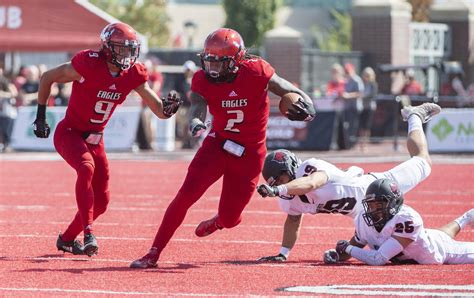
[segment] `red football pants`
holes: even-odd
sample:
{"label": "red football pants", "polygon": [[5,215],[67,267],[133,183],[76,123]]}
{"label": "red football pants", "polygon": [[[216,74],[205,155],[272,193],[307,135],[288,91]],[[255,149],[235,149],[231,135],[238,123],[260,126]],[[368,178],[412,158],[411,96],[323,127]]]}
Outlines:
{"label": "red football pants", "polygon": [[160,227],[155,237],[153,247],[157,247],[159,253],[163,250],[177,229],[182,223],[189,208],[197,201],[210,186],[223,176],[223,183],[218,210],[218,224],[225,228],[231,228],[239,224],[241,220],[241,213],[249,202],[256,188],[263,165],[266,153],[265,143],[247,146],[243,157],[235,157],[222,149],[223,140],[207,136],[190,165],[184,182],[173,201],[169,205],[165,213]]}
{"label": "red football pants", "polygon": [[76,238],[79,233],[87,228],[87,232],[91,231],[93,222],[97,217],[105,212],[110,199],[108,186],[109,176],[109,166],[104,147],[103,140],[97,145],[92,145],[85,142],[82,136],[82,132],[74,130],[68,127],[66,121],[62,120],[57,126],[54,137],[54,144],[57,151],[70,166],[75,169],[77,176],[75,188],[76,202],[79,210],[67,229],[62,236],[63,241],[70,241]]}

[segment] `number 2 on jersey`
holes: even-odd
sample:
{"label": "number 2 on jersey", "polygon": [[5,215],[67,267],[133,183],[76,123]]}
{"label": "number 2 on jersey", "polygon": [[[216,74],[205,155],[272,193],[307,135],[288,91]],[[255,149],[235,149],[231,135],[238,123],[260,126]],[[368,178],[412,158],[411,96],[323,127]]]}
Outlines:
{"label": "number 2 on jersey", "polygon": [[96,114],[102,115],[102,119],[99,120],[95,119],[90,119],[90,122],[95,124],[99,124],[103,123],[109,119],[111,112],[113,108],[114,104],[113,102],[103,101],[98,101],[95,106],[94,110]]}
{"label": "number 2 on jersey", "polygon": [[237,128],[234,128],[235,124],[237,124],[243,122],[244,118],[244,114],[242,110],[231,110],[226,112],[229,114],[236,114],[236,118],[229,119],[227,122],[227,124],[224,130],[225,130],[238,133],[241,131]]}

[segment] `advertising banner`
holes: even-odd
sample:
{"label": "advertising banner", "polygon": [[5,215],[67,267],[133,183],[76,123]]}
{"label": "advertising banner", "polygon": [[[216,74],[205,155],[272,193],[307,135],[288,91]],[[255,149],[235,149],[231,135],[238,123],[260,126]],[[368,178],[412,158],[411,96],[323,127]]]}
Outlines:
{"label": "advertising banner", "polygon": [[433,152],[474,152],[474,109],[443,109],[440,115],[434,118],[428,123],[426,131],[428,142],[429,150]]}
{"label": "advertising banner", "polygon": [[[18,116],[15,121],[13,129],[11,147],[16,150],[49,151],[54,151],[53,139],[54,131],[58,122],[64,118],[66,107],[51,107],[47,108],[47,120],[51,128],[51,135],[46,139],[37,138],[33,133],[32,126],[36,116],[36,107],[20,107],[18,111]],[[140,112],[140,107],[118,107],[109,121],[104,132],[105,149],[110,150],[116,150],[120,151],[131,150],[135,141]]]}

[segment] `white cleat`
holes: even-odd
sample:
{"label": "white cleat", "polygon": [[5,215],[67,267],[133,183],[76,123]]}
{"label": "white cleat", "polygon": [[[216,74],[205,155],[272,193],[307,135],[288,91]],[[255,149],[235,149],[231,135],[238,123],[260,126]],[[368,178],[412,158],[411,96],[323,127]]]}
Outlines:
{"label": "white cleat", "polygon": [[442,108],[438,105],[433,103],[423,103],[422,105],[416,106],[415,107],[411,106],[407,106],[402,109],[401,112],[402,117],[404,121],[407,121],[410,116],[414,114],[418,116],[419,116],[423,123],[430,121],[432,117],[440,113]]}

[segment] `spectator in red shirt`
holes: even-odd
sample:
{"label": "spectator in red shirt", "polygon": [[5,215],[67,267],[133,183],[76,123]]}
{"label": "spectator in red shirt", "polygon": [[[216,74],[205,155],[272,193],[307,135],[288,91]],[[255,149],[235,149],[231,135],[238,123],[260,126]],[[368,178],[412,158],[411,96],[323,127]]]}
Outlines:
{"label": "spectator in red shirt", "polygon": [[413,69],[408,69],[406,72],[406,81],[401,91],[401,94],[406,95],[419,95],[423,94],[423,89],[421,85],[415,78],[415,73]]}
{"label": "spectator in red shirt", "polygon": [[326,96],[334,98],[338,98],[343,96],[342,95],[345,91],[344,69],[343,68],[340,64],[336,63],[332,65],[331,70],[331,79],[327,84],[326,92]]}

